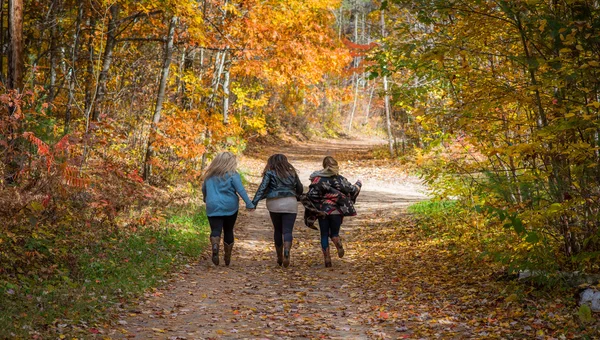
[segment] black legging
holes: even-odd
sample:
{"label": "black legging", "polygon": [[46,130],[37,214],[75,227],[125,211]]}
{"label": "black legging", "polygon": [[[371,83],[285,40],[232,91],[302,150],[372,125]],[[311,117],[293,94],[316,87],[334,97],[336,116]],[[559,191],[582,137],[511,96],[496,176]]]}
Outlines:
{"label": "black legging", "polygon": [[233,230],[237,217],[238,213],[236,210],[236,213],[232,215],[228,216],[218,216],[208,217],[209,222],[211,230],[211,237],[220,237],[223,229],[224,231],[224,242],[227,244],[232,244],[234,241],[234,234]]}
{"label": "black legging", "polygon": [[292,242],[293,238],[292,233],[297,214],[295,213],[280,213],[270,212],[270,216],[274,227],[274,241],[276,246],[278,247],[282,246],[284,241],[287,242]]}

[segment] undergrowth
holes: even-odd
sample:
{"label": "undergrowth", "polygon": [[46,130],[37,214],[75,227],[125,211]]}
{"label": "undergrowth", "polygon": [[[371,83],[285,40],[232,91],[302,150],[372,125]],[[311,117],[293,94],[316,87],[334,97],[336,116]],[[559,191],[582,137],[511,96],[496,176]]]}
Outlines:
{"label": "undergrowth", "polygon": [[538,250],[543,248],[535,248],[518,234],[506,231],[511,227],[498,222],[497,218],[486,216],[473,209],[464,206],[459,201],[443,200],[430,200],[411,205],[408,210],[415,218],[418,228],[427,237],[436,239],[443,243],[448,250],[461,256],[464,260],[477,265],[484,263],[508,278],[515,277],[522,271],[539,273],[529,280],[540,286],[555,287],[568,284],[562,276],[561,272],[553,263],[556,255],[550,251],[544,252]]}
{"label": "undergrowth", "polygon": [[518,245],[518,240],[514,235],[505,232],[504,228],[493,221],[485,218],[474,210],[464,206],[459,201],[449,200],[428,200],[411,205],[408,210],[415,218],[418,227],[427,237],[439,239],[449,250],[464,257],[464,260],[476,263],[480,261],[486,261],[488,265],[505,266],[509,272],[516,272],[528,265],[523,259],[515,256],[521,250]]}
{"label": "undergrowth", "polygon": [[[103,323],[111,309],[140,294],[149,288],[155,286],[172,270],[178,265],[191,261],[200,255],[208,238],[208,224],[204,209],[197,208],[192,212],[181,212],[172,214],[160,227],[143,227],[134,232],[116,232],[102,234],[94,243],[70,249],[73,264],[56,264],[54,268],[47,269],[48,273],[33,272],[21,273],[16,278],[0,277],[0,338],[44,338],[49,336],[60,337],[65,334],[93,334],[97,331],[95,327]],[[62,235],[51,241],[59,245],[69,235]]]}

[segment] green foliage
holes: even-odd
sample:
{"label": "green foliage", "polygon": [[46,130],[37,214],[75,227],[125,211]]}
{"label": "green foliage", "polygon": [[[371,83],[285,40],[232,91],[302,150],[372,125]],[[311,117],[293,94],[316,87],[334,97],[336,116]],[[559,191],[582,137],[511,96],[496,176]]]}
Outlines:
{"label": "green foliage", "polygon": [[472,206],[462,200],[446,201],[433,200],[416,203],[408,208],[408,212],[415,215],[419,228],[429,235],[447,244],[450,249],[465,255],[471,261],[478,261],[484,259],[503,267],[509,272],[513,273],[523,270],[538,271],[542,270],[548,271],[548,275],[536,275],[533,279],[541,283],[552,285],[560,283],[560,278],[551,270],[556,270],[559,263],[556,259],[555,242],[544,235],[528,229],[524,225],[519,215],[508,211],[487,206]]}
{"label": "green foliage", "polygon": [[420,151],[415,160],[425,181],[440,199],[455,198],[466,212],[478,206],[480,211],[469,218],[482,219],[485,227],[493,230],[494,252],[502,262],[520,268],[600,272],[600,232],[599,151],[598,125],[600,112],[597,50],[600,27],[596,19],[600,13],[597,6],[587,3],[558,2],[504,1],[413,1],[398,0],[387,2],[386,15],[397,23],[378,51],[371,56],[374,73],[389,72],[392,79],[392,107],[406,116],[400,120],[407,142],[416,135]]}
{"label": "green foliage", "polygon": [[[192,261],[197,258],[207,244],[208,236],[208,222],[203,209],[190,207],[191,213],[172,214],[160,227],[144,227],[134,232],[122,232],[116,233],[104,232],[94,243],[85,242],[68,250],[70,263],[57,263],[52,266],[35,271],[21,273],[14,277],[0,276],[0,293],[3,297],[0,301],[0,338],[29,338],[36,334],[56,337],[60,334],[89,334],[85,329],[101,322],[111,308],[132,297],[138,296],[148,288],[156,286],[174,266]],[[40,251],[62,245],[70,235],[61,235],[54,238],[32,240],[26,247]]]}
{"label": "green foliage", "polygon": [[577,314],[579,318],[582,323],[589,323],[594,321],[594,317],[592,315],[592,311],[589,305],[585,304],[584,304],[579,307]]}

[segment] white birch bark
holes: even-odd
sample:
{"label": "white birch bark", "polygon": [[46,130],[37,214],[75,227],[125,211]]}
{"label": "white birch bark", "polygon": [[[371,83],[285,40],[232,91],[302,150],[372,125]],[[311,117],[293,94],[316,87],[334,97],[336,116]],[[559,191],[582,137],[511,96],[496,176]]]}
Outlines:
{"label": "white birch bark", "polygon": [[[390,100],[388,84],[387,75],[384,73],[383,78],[384,97],[386,118],[386,125],[388,138],[389,150],[391,156],[394,157],[394,144],[391,123],[391,115]],[[386,35],[385,26],[385,11],[381,9],[381,31],[382,39],[385,39]]]}
{"label": "white birch bark", "polygon": [[174,41],[174,34],[178,19],[176,16],[173,16],[170,22],[162,70],[161,77],[155,110],[153,116],[144,165],[144,179],[147,180],[151,175],[152,171],[152,167],[150,162],[154,154],[153,145],[156,135],[157,126],[160,121],[163,103],[165,98],[166,86],[169,74],[169,69],[171,64]]}

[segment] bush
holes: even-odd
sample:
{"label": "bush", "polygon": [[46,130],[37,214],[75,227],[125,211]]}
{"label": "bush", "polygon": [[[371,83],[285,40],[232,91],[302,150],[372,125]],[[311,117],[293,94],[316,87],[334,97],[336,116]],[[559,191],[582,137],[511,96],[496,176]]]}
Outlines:
{"label": "bush", "polygon": [[209,231],[206,215],[202,209],[189,209],[197,212],[171,215],[160,227],[141,227],[135,231],[117,232],[102,231],[92,240],[73,242],[83,234],[63,233],[46,238],[41,236],[24,243],[27,247],[35,247],[41,255],[69,244],[70,248],[61,250],[62,257],[55,258],[52,263],[40,262],[37,266],[26,271],[18,269],[16,275],[0,275],[0,308],[4,311],[0,315],[0,338],[28,338],[35,334],[43,336],[77,333],[89,334],[87,329],[100,322],[112,308],[154,286],[176,265],[195,260],[207,244]]}

